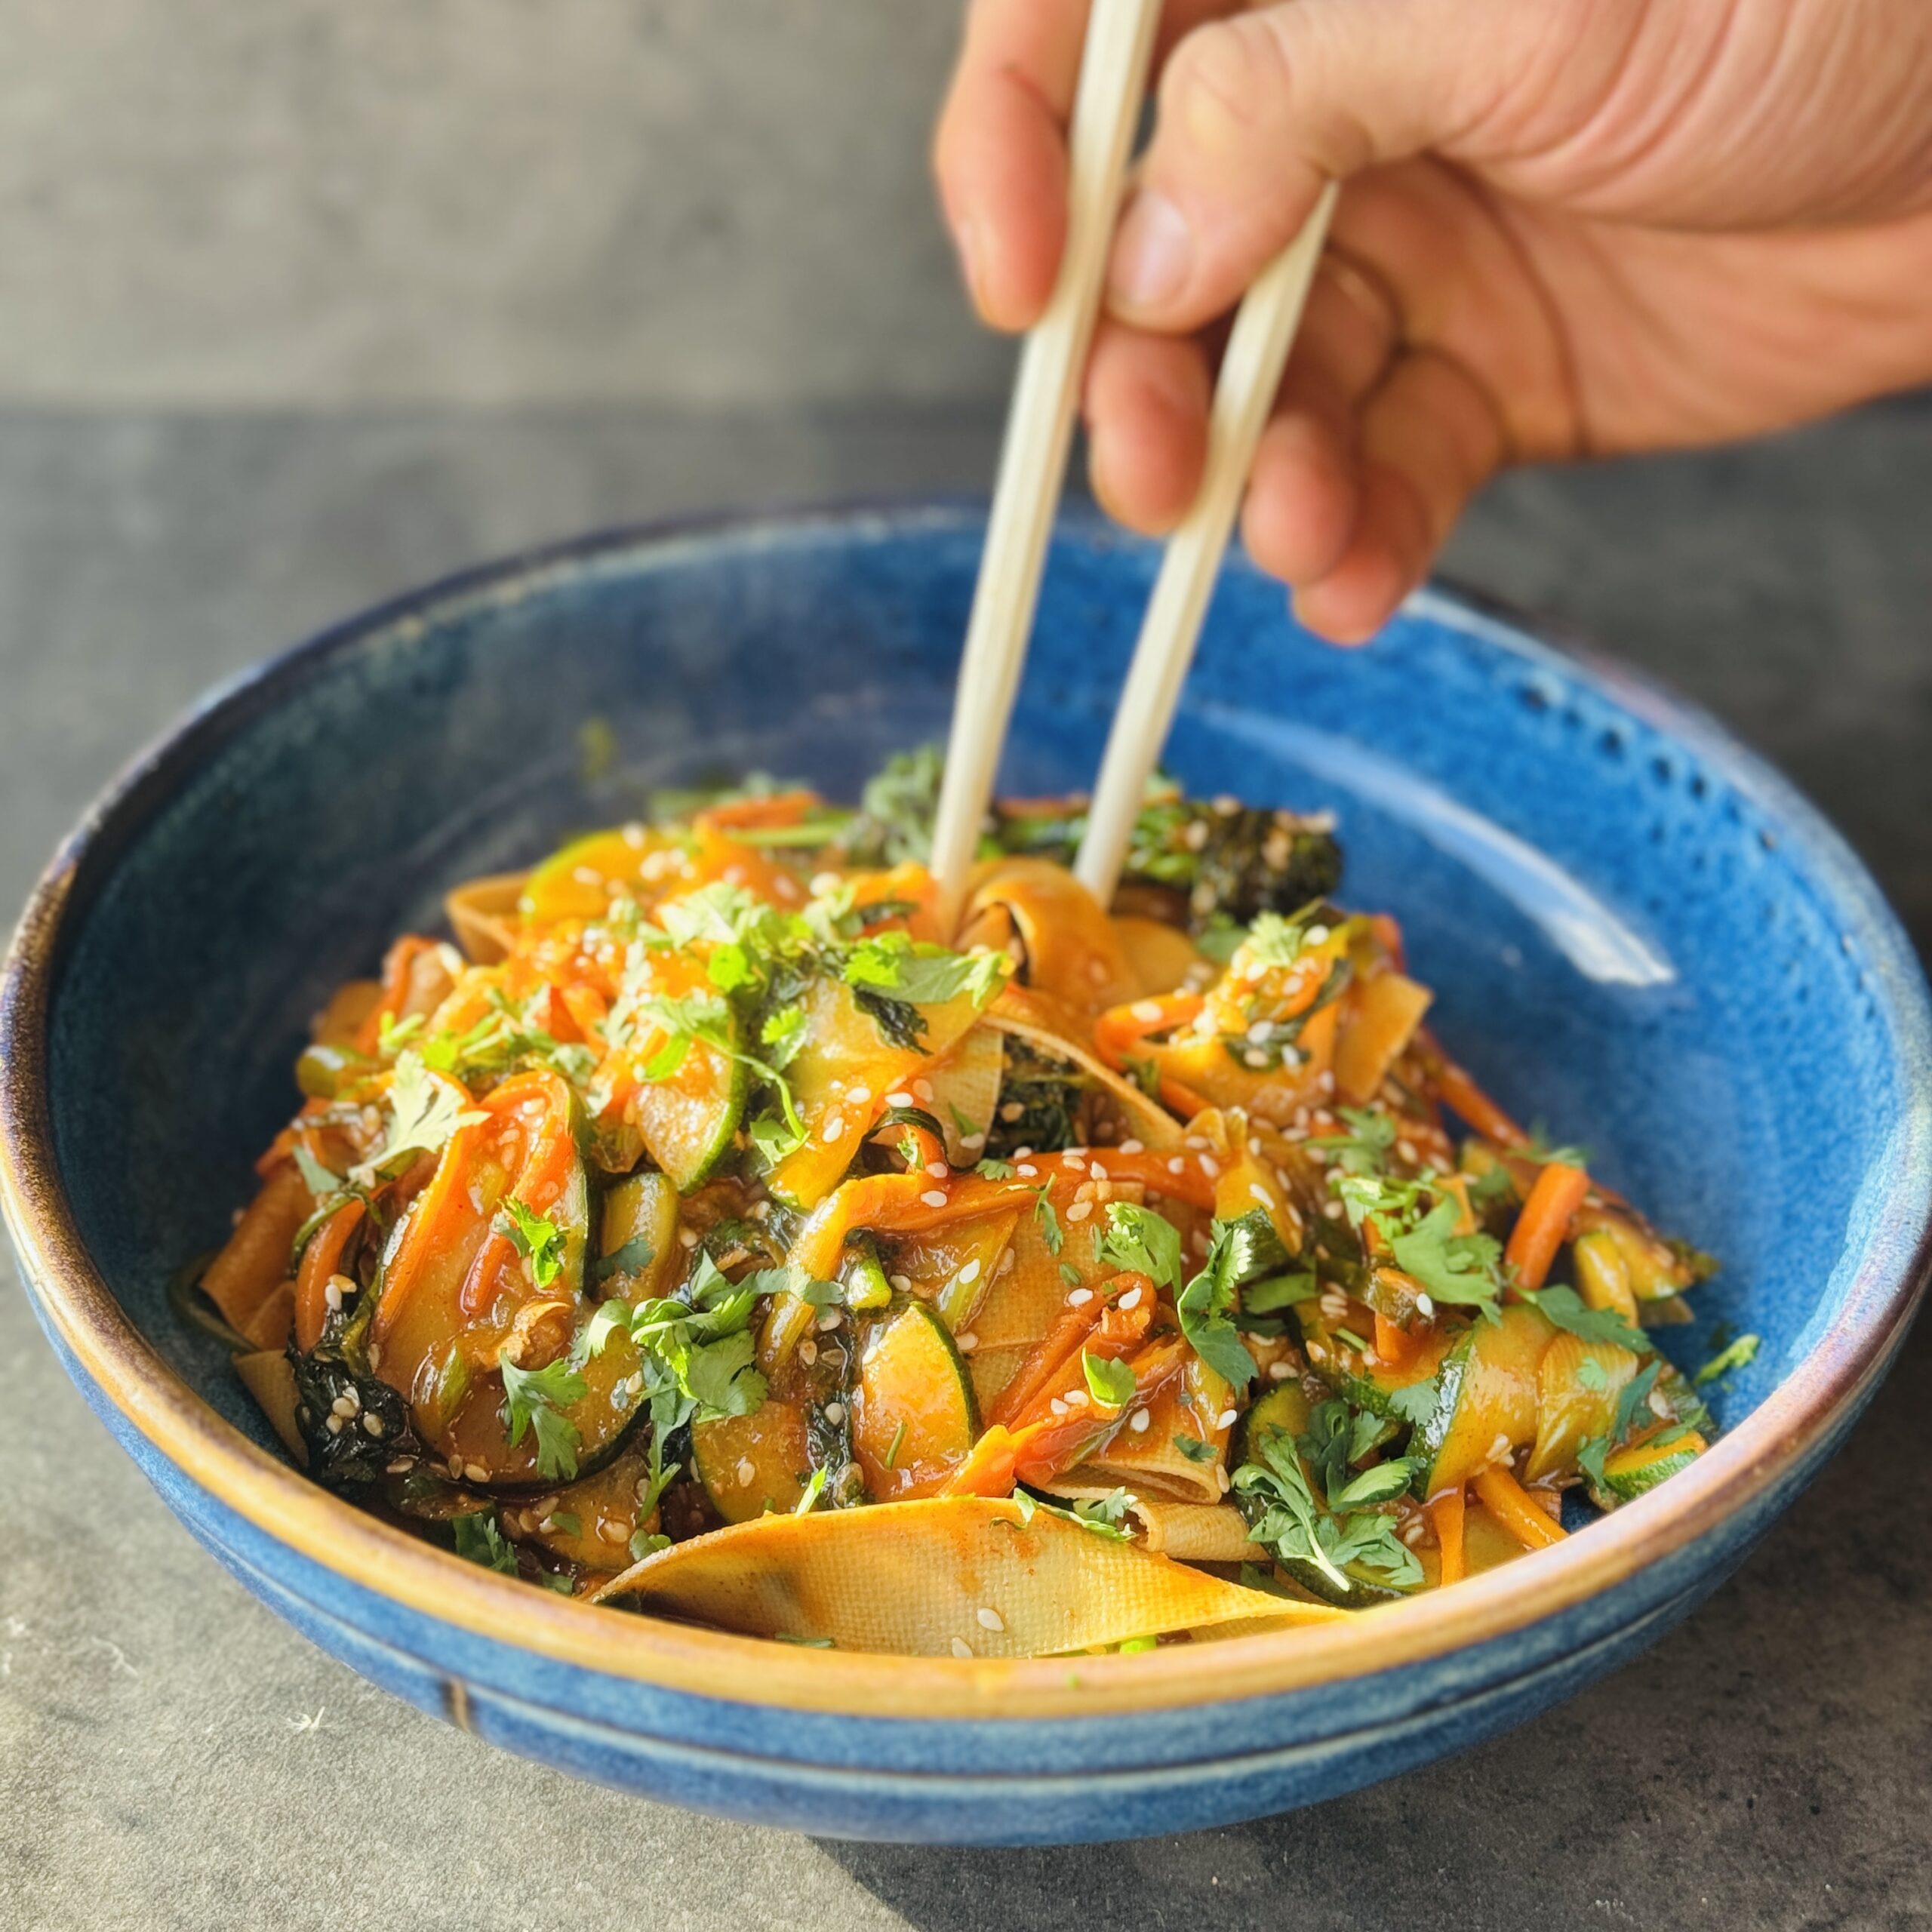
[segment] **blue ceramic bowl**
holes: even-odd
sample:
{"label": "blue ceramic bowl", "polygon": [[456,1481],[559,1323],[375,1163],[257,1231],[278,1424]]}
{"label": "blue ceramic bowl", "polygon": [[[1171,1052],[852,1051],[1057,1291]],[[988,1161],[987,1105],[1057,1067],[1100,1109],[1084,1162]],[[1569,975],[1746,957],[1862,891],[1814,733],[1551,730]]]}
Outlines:
{"label": "blue ceramic bowl", "polygon": [[[309,1013],[401,927],[432,921],[451,881],[525,863],[568,831],[629,814],[639,786],[761,767],[846,795],[887,752],[940,733],[984,525],[976,512],[921,508],[722,524],[598,540],[467,577],[339,629],[225,688],[120,782],[60,852],[29,904],[8,966],[0,1017],[5,1207],[43,1325],[79,1387],[183,1521],[251,1590],[367,1677],[511,1749],[654,1798],[835,1835],[996,1843],[1106,1838],[1213,1825],[1324,1798],[1475,1742],[1577,1690],[1651,1641],[1716,1586],[1841,1440],[1896,1350],[1920,1287],[1927,1244],[1932,1042],[1924,984],[1903,937],[1860,865],[1801,798],[1704,718],[1620,672],[1570,657],[1447,595],[1419,597],[1369,651],[1334,653],[1294,632],[1276,586],[1237,563],[1220,586],[1169,758],[1192,787],[1340,814],[1353,901],[1398,913],[1447,1038],[1512,1111],[1592,1145],[1598,1171],[1725,1261],[1670,1351],[1696,1363],[1719,1321],[1764,1337],[1756,1361],[1719,1392],[1724,1438],[1691,1470],[1558,1547],[1442,1594],[1316,1631],[1128,1657],[1004,1664],[868,1657],[755,1644],[565,1601],[459,1561],[339,1502],[289,1467],[212,1343],[170,1318],[169,1272],[218,1237],[294,1094],[289,1069]],[[1088,781],[1152,574],[1149,548],[1075,518],[1058,536],[1005,779],[1028,792]]]}

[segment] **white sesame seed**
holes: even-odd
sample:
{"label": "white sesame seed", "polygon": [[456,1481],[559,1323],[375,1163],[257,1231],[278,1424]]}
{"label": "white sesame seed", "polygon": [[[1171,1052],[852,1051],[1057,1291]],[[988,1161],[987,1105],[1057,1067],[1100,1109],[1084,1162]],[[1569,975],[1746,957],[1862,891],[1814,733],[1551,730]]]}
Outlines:
{"label": "white sesame seed", "polygon": [[1122,1140],[1119,1144],[1118,1151],[1123,1154],[1137,1154],[1144,1151],[1144,1143],[1138,1139],[1131,1138]]}
{"label": "white sesame seed", "polygon": [[1117,1305],[1122,1311],[1130,1311],[1138,1306],[1142,1297],[1142,1290],[1137,1285],[1120,1297]]}
{"label": "white sesame seed", "polygon": [[1293,1372],[1291,1363],[1284,1360],[1271,1364],[1268,1371],[1269,1380],[1275,1382],[1286,1381]]}
{"label": "white sesame seed", "polygon": [[475,1463],[470,1463],[465,1465],[465,1475],[472,1483],[482,1484],[488,1480],[488,1472],[483,1466]]}
{"label": "white sesame seed", "polygon": [[945,1180],[949,1177],[951,1171],[947,1164],[941,1160],[927,1164],[924,1171],[931,1177],[939,1180]]}
{"label": "white sesame seed", "polygon": [[982,1272],[982,1263],[977,1258],[968,1263],[959,1272],[956,1279],[963,1285],[971,1285],[979,1279]]}
{"label": "white sesame seed", "polygon": [[1249,1191],[1251,1197],[1265,1208],[1272,1208],[1273,1203],[1271,1198],[1263,1186],[1259,1182],[1251,1182]]}
{"label": "white sesame seed", "polygon": [[1179,1175],[1184,1172],[1186,1163],[1181,1157],[1175,1156],[1169,1158],[1165,1164],[1171,1174]]}
{"label": "white sesame seed", "polygon": [[694,1248],[697,1244],[699,1238],[697,1230],[691,1228],[683,1228],[678,1231],[678,1238],[681,1245],[688,1250]]}
{"label": "white sesame seed", "polygon": [[837,1400],[825,1404],[823,1413],[826,1421],[835,1427],[843,1423],[846,1413],[844,1405]]}
{"label": "white sesame seed", "polygon": [[741,1457],[736,1466],[734,1473],[738,1486],[746,1488],[756,1479],[756,1467],[749,1457]]}
{"label": "white sesame seed", "polygon": [[1144,999],[1134,1003],[1130,1008],[1131,1017],[1145,1025],[1158,1022],[1162,1018],[1164,1010],[1158,1001]]}
{"label": "white sesame seed", "polygon": [[1070,1409],[1083,1409],[1089,1406],[1090,1399],[1088,1392],[1082,1389],[1072,1389],[1066,1392],[1063,1398],[1066,1405]]}
{"label": "white sesame seed", "polygon": [[934,1098],[934,1091],[929,1080],[921,1078],[913,1082],[913,1091],[919,1099],[930,1104]]}
{"label": "white sesame seed", "polygon": [[1088,1201],[1077,1201],[1068,1209],[1066,1217],[1069,1223],[1076,1223],[1083,1221],[1091,1215],[1093,1204]]}
{"label": "white sesame seed", "polygon": [[983,1629],[995,1633],[1004,1632],[1005,1627],[1003,1620],[998,1612],[989,1607],[982,1606],[976,1611],[977,1620]]}
{"label": "white sesame seed", "polygon": [[1397,1141],[1395,1151],[1401,1159],[1406,1163],[1414,1165],[1419,1159],[1419,1154],[1413,1143],[1407,1139],[1402,1139]]}
{"label": "white sesame seed", "polygon": [[943,1191],[934,1189],[924,1191],[919,1198],[922,1204],[932,1208],[942,1208],[946,1205],[948,1197]]}
{"label": "white sesame seed", "polygon": [[1128,1426],[1133,1432],[1140,1433],[1146,1432],[1151,1424],[1151,1414],[1147,1410],[1137,1410],[1129,1419]]}
{"label": "white sesame seed", "polygon": [[1066,1297],[1068,1305],[1073,1306],[1083,1306],[1094,1299],[1094,1291],[1090,1288],[1082,1287],[1074,1290]]}
{"label": "white sesame seed", "polygon": [[1198,1165],[1204,1175],[1211,1180],[1218,1177],[1220,1171],[1218,1163],[1208,1154],[1204,1152],[1197,1155]]}
{"label": "white sesame seed", "polygon": [[963,1638],[955,1636],[950,1640],[951,1653],[955,1657],[961,1660],[971,1660],[974,1654],[971,1647]]}
{"label": "white sesame seed", "polygon": [[912,1284],[910,1277],[903,1273],[894,1273],[889,1277],[890,1285],[896,1291],[903,1294],[912,1292]]}
{"label": "white sesame seed", "polygon": [[841,882],[838,874],[829,870],[825,870],[813,875],[809,881],[809,889],[814,897],[827,896],[837,890]]}
{"label": "white sesame seed", "polygon": [[827,1308],[818,1315],[816,1325],[820,1332],[829,1332],[837,1328],[840,1324],[842,1317],[841,1311],[836,1308]]}
{"label": "white sesame seed", "polygon": [[995,1271],[996,1275],[1003,1275],[1011,1272],[1016,1264],[1016,1258],[1014,1252],[1010,1247],[1002,1251]]}
{"label": "white sesame seed", "polygon": [[872,1096],[869,1087],[861,1084],[852,1088],[846,1097],[848,1104],[856,1106],[866,1106],[872,1102]]}
{"label": "white sesame seed", "polygon": [[339,1312],[343,1306],[343,1295],[337,1282],[337,1278],[331,1277],[325,1284],[325,1299],[327,1307],[331,1312]]}
{"label": "white sesame seed", "polygon": [[817,1361],[817,1346],[816,1341],[808,1337],[798,1343],[797,1352],[801,1362],[808,1367]]}
{"label": "white sesame seed", "polygon": [[1491,1443],[1487,1460],[1493,1464],[1509,1460],[1512,1453],[1512,1447],[1506,1433],[1499,1432]]}
{"label": "white sesame seed", "polygon": [[1022,1146],[1014,1150],[1013,1158],[1016,1162],[1023,1162],[1032,1158],[1036,1150],[1029,1146]]}
{"label": "white sesame seed", "polygon": [[356,1411],[356,1404],[345,1395],[337,1396],[331,1403],[331,1411],[335,1416],[344,1419],[352,1418]]}
{"label": "white sesame seed", "polygon": [[1340,1201],[1331,1200],[1324,1204],[1321,1211],[1325,1217],[1331,1220],[1337,1220],[1341,1219],[1344,1211],[1343,1206]]}
{"label": "white sesame seed", "polygon": [[386,1474],[395,1475],[406,1473],[413,1466],[411,1459],[406,1456],[392,1461],[385,1466]]}
{"label": "white sesame seed", "polygon": [[1077,1151],[1069,1150],[1062,1154],[1061,1159],[1063,1168],[1084,1173],[1086,1168],[1086,1161],[1084,1155]]}
{"label": "white sesame seed", "polygon": [[1331,935],[1330,928],[1322,924],[1314,924],[1307,928],[1304,937],[1306,945],[1311,947],[1318,946],[1327,941]]}
{"label": "white sesame seed", "polygon": [[371,1411],[362,1417],[362,1425],[365,1432],[372,1438],[380,1439],[383,1433],[383,1426],[379,1416]]}
{"label": "white sesame seed", "polygon": [[1037,1177],[1038,1171],[1037,1167],[1030,1162],[1022,1161],[1016,1164],[1015,1173],[1018,1176],[1029,1178]]}
{"label": "white sesame seed", "polygon": [[1092,1180],[1097,1187],[1103,1186],[1109,1181],[1110,1177],[1105,1169],[1095,1159],[1089,1170]]}
{"label": "white sesame seed", "polygon": [[977,1152],[985,1146],[987,1137],[983,1131],[960,1135],[960,1145],[968,1152]]}
{"label": "white sesame seed", "polygon": [[1418,1313],[1426,1319],[1432,1319],[1435,1312],[1435,1306],[1432,1297],[1425,1292],[1417,1295],[1415,1306]]}
{"label": "white sesame seed", "polygon": [[841,1138],[844,1131],[845,1123],[842,1115],[834,1114],[828,1116],[821,1130],[821,1140],[823,1144],[832,1145]]}
{"label": "white sesame seed", "polygon": [[1267,1041],[1272,1031],[1272,1023],[1262,1020],[1254,1022],[1246,1029],[1246,1038],[1251,1044],[1257,1046],[1263,1044]]}
{"label": "white sesame seed", "polygon": [[1198,1135],[1190,1135],[1186,1137],[1184,1143],[1188,1149],[1198,1152],[1206,1150],[1211,1144],[1204,1137]]}
{"label": "white sesame seed", "polygon": [[1237,1412],[1231,1408],[1223,1411],[1217,1419],[1217,1427],[1222,1429],[1232,1428],[1238,1420]]}
{"label": "white sesame seed", "polygon": [[1057,1417],[1063,1417],[1068,1412],[1068,1406],[1066,1401],[1059,1398],[1055,1398],[1051,1400],[1049,1405],[1051,1413]]}
{"label": "white sesame seed", "polygon": [[908,1091],[899,1091],[889,1093],[885,1096],[886,1104],[891,1108],[909,1108],[913,1103],[913,1096]]}
{"label": "white sesame seed", "polygon": [[343,1425],[343,1418],[341,1414],[331,1413],[328,1417],[326,1425],[329,1433],[332,1435],[340,1435]]}
{"label": "white sesame seed", "polygon": [[1231,1486],[1228,1473],[1225,1468],[1217,1464],[1214,1471],[1218,1493],[1226,1494],[1229,1490]]}
{"label": "white sesame seed", "polygon": [[955,1336],[955,1346],[961,1354],[969,1354],[975,1350],[978,1344],[977,1334],[968,1331]]}
{"label": "white sesame seed", "polygon": [[1002,1104],[998,1109],[999,1118],[1008,1124],[1018,1121],[1023,1115],[1026,1109],[1022,1103],[1013,1100]]}

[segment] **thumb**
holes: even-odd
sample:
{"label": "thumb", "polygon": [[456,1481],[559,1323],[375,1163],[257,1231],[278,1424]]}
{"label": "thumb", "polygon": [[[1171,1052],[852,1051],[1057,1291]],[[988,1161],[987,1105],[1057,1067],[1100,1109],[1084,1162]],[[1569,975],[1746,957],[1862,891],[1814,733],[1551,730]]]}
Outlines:
{"label": "thumb", "polygon": [[1192,330],[1232,306],[1265,263],[1290,241],[1310,212],[1324,182],[1442,144],[1478,122],[1510,87],[1535,49],[1522,23],[1544,9],[1500,0],[1291,0],[1200,27],[1180,42],[1162,75],[1155,130],[1123,217],[1110,266],[1110,306],[1123,318],[1149,329]]}

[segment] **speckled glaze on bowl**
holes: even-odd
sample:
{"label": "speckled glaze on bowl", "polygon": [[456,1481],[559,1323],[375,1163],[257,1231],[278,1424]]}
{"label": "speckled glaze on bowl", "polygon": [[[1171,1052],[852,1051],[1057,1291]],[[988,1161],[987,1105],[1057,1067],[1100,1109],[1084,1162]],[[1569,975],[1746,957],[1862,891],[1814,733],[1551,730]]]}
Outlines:
{"label": "speckled glaze on bowl", "polygon": [[[595,540],[466,577],[337,629],[223,689],[123,778],[58,854],[26,909],[0,1008],[4,1206],[44,1327],[85,1396],[185,1523],[251,1590],[367,1677],[515,1751],[686,1806],[845,1835],[1003,1844],[1124,1837],[1226,1823],[1328,1796],[1475,1742],[1601,1676],[1686,1614],[1724,1577],[1841,1441],[1894,1355],[1924,1277],[1932,1179],[1932,1033],[1918,966],[1864,871],[1802,799],[1704,718],[1620,672],[1564,654],[1451,595],[1419,597],[1371,651],[1334,654],[1294,631],[1276,587],[1237,562],[1220,587],[1169,762],[1195,788],[1339,812],[1351,867],[1345,896],[1399,914],[1446,1038],[1515,1112],[1591,1142],[1600,1172],[1726,1260],[1670,1349],[1695,1362],[1718,1321],[1764,1335],[1758,1361],[1721,1392],[1724,1439],[1692,1470],[1555,1549],[1447,1592],[1322,1630],[1118,1657],[998,1664],[878,1658],[767,1646],[596,1610],[509,1582],[395,1531],[312,1485],[284,1460],[213,1344],[171,1319],[168,1274],[218,1236],[294,1094],[288,1069],[309,1012],[460,877],[521,863],[572,829],[625,817],[641,786],[759,766],[847,795],[886,752],[940,732],[984,523],[977,510],[936,506],[743,521]],[[1088,781],[1151,575],[1151,552],[1077,517],[1057,537],[1005,779],[1028,792]]]}

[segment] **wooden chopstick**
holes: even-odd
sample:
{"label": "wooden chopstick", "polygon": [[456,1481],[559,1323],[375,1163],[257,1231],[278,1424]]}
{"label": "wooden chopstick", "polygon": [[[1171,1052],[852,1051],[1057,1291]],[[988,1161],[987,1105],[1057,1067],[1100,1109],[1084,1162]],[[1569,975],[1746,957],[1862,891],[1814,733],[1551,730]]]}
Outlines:
{"label": "wooden chopstick", "polygon": [[1012,711],[1069,452],[1075,415],[1118,206],[1121,183],[1143,97],[1161,0],[1097,0],[1091,11],[1070,128],[1067,238],[1058,279],[1045,312],[1027,337],[1020,359],[977,588],[964,648],[934,837],[931,868],[938,884],[942,928],[950,931],[963,901]]}
{"label": "wooden chopstick", "polygon": [[1260,435],[1272,407],[1324,242],[1337,190],[1331,183],[1296,238],[1263,271],[1244,299],[1233,325],[1214,397],[1204,481],[1192,506],[1167,545],[1111,729],[1075,869],[1076,875],[1104,906],[1112,900],[1149,780],[1164,745]]}

